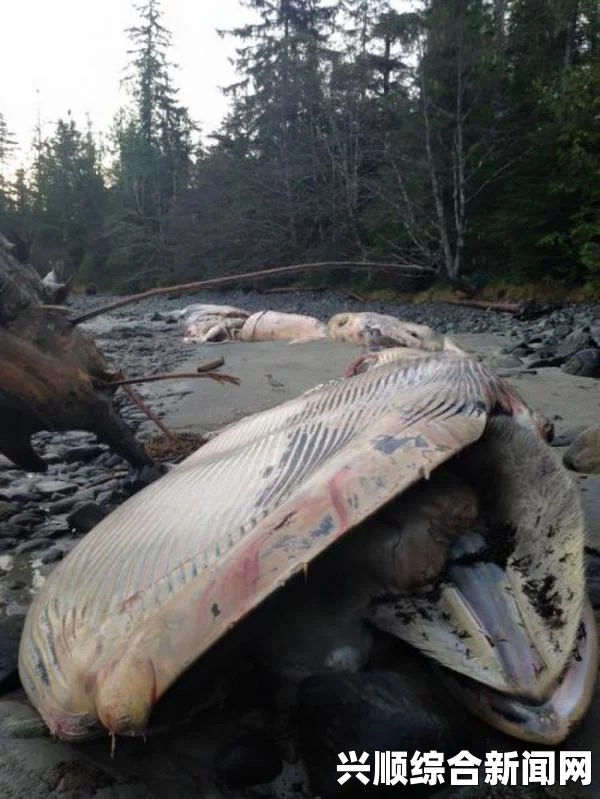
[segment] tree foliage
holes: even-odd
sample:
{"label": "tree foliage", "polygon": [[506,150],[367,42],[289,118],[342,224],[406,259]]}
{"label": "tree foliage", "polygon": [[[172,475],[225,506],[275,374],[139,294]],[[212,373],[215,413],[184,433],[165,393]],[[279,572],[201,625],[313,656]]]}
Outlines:
{"label": "tree foliage", "polygon": [[126,79],[130,102],[117,112],[104,149],[90,127],[81,133],[70,118],[59,120],[49,137],[36,137],[31,168],[9,175],[5,164],[14,144],[3,116],[0,122],[0,224],[35,240],[37,255],[62,251],[86,279],[125,288],[314,259],[360,258],[412,262],[432,267],[453,283],[463,278],[600,280],[600,10],[596,0],[418,0],[411,11],[400,13],[386,0],[240,0],[256,21],[219,33],[236,43],[237,80],[225,89],[230,107],[219,128],[198,142],[193,120],[179,101],[169,57],[172,36],[163,24],[159,0],[145,0],[137,9],[139,22],[127,32],[131,43]]}

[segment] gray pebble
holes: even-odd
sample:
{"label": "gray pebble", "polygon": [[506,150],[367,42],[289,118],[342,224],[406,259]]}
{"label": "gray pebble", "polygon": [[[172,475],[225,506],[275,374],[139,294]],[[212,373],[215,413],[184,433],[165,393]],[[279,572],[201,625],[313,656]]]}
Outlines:
{"label": "gray pebble", "polygon": [[0,539],[9,539],[13,538],[18,537],[21,531],[18,527],[11,523],[4,522],[0,524]]}
{"label": "gray pebble", "polygon": [[592,348],[588,348],[580,351],[571,356],[562,368],[568,374],[585,377],[589,377],[600,378],[600,349]]}
{"label": "gray pebble", "polygon": [[569,446],[587,427],[582,425],[570,428],[555,436],[552,442],[552,446],[557,447],[562,447]]}
{"label": "gray pebble", "polygon": [[17,503],[4,500],[0,500],[0,522],[5,520],[13,516],[19,510],[19,506]]}
{"label": "gray pebble", "polygon": [[37,491],[43,495],[68,494],[73,493],[77,490],[77,486],[74,484],[59,480],[43,480],[37,483]]}
{"label": "gray pebble", "polygon": [[107,515],[107,511],[98,504],[92,502],[77,506],[67,518],[70,526],[80,532],[88,532],[92,529]]}
{"label": "gray pebble", "polygon": [[38,523],[44,512],[37,509],[28,509],[14,515],[10,520],[12,525],[21,527],[28,528]]}
{"label": "gray pebble", "polygon": [[86,463],[92,460],[107,450],[106,446],[96,445],[86,445],[71,448],[66,450],[63,454],[63,461],[69,464],[76,462],[80,463],[82,462]]}
{"label": "gray pebble", "polygon": [[50,564],[58,561],[63,559],[64,555],[63,551],[60,547],[54,546],[49,549],[42,555],[41,560],[43,564]]}
{"label": "gray pebble", "polygon": [[570,334],[561,342],[557,349],[557,355],[563,356],[568,358],[577,352],[581,350],[597,346],[589,333],[589,328],[581,327]]}
{"label": "gray pebble", "polygon": [[31,552],[42,550],[49,546],[51,543],[50,539],[46,538],[36,538],[22,543],[15,547],[15,554],[19,555]]}
{"label": "gray pebble", "polygon": [[62,499],[52,503],[51,509],[53,513],[59,514],[68,512],[73,508],[75,501],[76,494],[72,496]]}
{"label": "gray pebble", "polygon": [[59,516],[48,520],[36,528],[36,534],[40,536],[51,538],[55,538],[69,533],[71,528],[66,516]]}

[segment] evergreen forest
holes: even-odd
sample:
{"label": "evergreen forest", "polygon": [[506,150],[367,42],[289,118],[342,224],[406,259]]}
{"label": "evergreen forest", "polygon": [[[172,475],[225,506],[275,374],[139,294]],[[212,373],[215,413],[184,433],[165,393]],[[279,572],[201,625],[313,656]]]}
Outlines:
{"label": "evergreen forest", "polygon": [[[82,130],[67,113],[43,135],[39,127],[30,148],[28,166],[13,173],[6,167],[16,144],[9,119],[0,114],[0,231],[24,243],[40,270],[51,261],[62,260],[81,282],[121,292],[296,263],[348,260],[414,264],[430,268],[446,283],[543,282],[600,287],[600,3],[596,0],[431,0],[394,4],[381,0],[239,0],[254,15],[254,23],[219,32],[235,42],[237,82],[224,88],[229,108],[217,131],[201,131],[177,94],[177,71],[172,65],[172,36],[164,24],[160,0],[146,0],[136,7],[138,24],[128,31],[131,45],[126,81],[128,102],[116,111],[110,131],[95,131],[93,120]],[[218,76],[198,75],[198,81],[218,80]]]}

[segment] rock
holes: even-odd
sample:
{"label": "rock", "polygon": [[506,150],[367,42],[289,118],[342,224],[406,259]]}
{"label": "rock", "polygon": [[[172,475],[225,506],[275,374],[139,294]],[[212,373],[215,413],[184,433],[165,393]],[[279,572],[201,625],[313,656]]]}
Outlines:
{"label": "rock", "polygon": [[574,471],[589,474],[600,474],[600,426],[596,426],[588,428],[578,436],[569,447],[563,457],[564,464],[570,469]]}
{"label": "rock", "polygon": [[101,492],[106,492],[111,493],[118,490],[121,484],[118,479],[113,479],[109,480],[105,480],[98,483],[97,486],[93,486],[93,490],[97,490],[99,494]]}
{"label": "rock", "polygon": [[51,543],[48,538],[36,538],[19,544],[15,549],[15,554],[19,555],[42,550],[48,547]]}
{"label": "rock", "polygon": [[109,470],[119,468],[119,467],[124,468],[122,467],[128,468],[128,464],[125,464],[124,460],[117,455],[107,451],[100,456],[97,460],[97,464],[101,464],[104,468]]}
{"label": "rock", "polygon": [[[479,757],[480,725],[444,691],[439,680],[429,669],[427,664],[417,658],[405,672],[406,661],[402,663],[402,673],[384,670],[343,674],[314,675],[304,680],[300,687],[296,712],[300,749],[308,771],[312,796],[354,797],[358,786],[351,781],[341,785],[337,782],[338,752],[356,751],[369,753],[369,763],[373,764],[375,751],[408,751],[409,757],[417,750],[425,752],[435,749],[450,758],[464,748]],[[410,796],[421,797],[431,796],[436,789],[421,790],[411,791]],[[374,786],[371,795],[379,795]],[[381,796],[388,795],[383,787]]]}
{"label": "rock", "polygon": [[110,334],[106,334],[105,338],[113,338],[121,340],[132,338],[150,338],[155,336],[155,331],[149,328],[141,327],[118,326],[111,329]]}
{"label": "rock", "polygon": [[570,325],[564,324],[559,324],[554,331],[554,337],[558,342],[562,342],[565,339],[570,335],[572,331]]}
{"label": "rock", "polygon": [[568,374],[585,377],[600,377],[600,349],[592,348],[588,348],[579,351],[570,357],[568,361],[563,365],[562,370]]}
{"label": "rock", "polygon": [[525,345],[521,345],[512,349],[510,354],[518,358],[523,358],[533,353],[533,349]]}
{"label": "rock", "polygon": [[81,489],[73,496],[73,503],[72,507],[89,502],[93,502],[95,497],[95,493],[93,489],[89,488]]}
{"label": "rock", "polygon": [[250,786],[268,783],[275,779],[281,771],[283,764],[279,751],[275,745],[269,738],[258,733],[250,733],[239,737],[219,751],[214,759],[214,766],[217,776],[227,785],[233,788]]}
{"label": "rock", "polygon": [[600,556],[593,554],[588,557],[586,561],[586,575],[589,597],[593,607],[596,609],[600,608]]}
{"label": "rock", "polygon": [[4,522],[0,524],[0,539],[6,539],[11,538],[18,537],[20,530],[12,521],[10,523]]}
{"label": "rock", "polygon": [[74,474],[78,474],[81,468],[81,464],[77,462],[71,463],[63,463],[61,471],[63,476],[68,475]]}
{"label": "rock", "polygon": [[18,664],[18,654],[19,644],[24,622],[24,616],[13,615],[0,617],[0,692],[2,689],[2,685],[17,668]]}
{"label": "rock", "polygon": [[68,512],[72,509],[75,503],[75,499],[76,495],[72,495],[74,496],[64,498],[52,503],[51,508],[52,512],[59,514]]}
{"label": "rock", "polygon": [[70,464],[76,462],[81,462],[86,463],[92,460],[108,450],[105,446],[91,444],[86,446],[78,446],[65,450],[62,456],[62,460],[66,463]]}
{"label": "rock", "polygon": [[522,359],[522,364],[528,368],[544,368],[561,366],[564,362],[565,358],[557,356],[540,357],[536,352],[536,354],[528,356]]}
{"label": "rock", "polygon": [[124,488],[129,492],[135,493],[161,477],[169,471],[168,464],[157,463],[150,466],[144,467],[138,470],[132,470],[127,476],[124,481]]}
{"label": "rock", "polygon": [[581,328],[574,331],[565,338],[557,347],[556,354],[565,358],[569,358],[574,354],[581,350],[589,348],[593,348],[597,346],[595,340],[590,336],[589,329]]}
{"label": "rock", "polygon": [[98,494],[97,499],[98,504],[104,506],[110,506],[113,498],[113,491],[103,491]]}
{"label": "rock", "polygon": [[528,344],[522,339],[518,340],[520,341],[510,343],[504,347],[504,352],[508,354],[514,354],[516,350],[522,350],[527,351],[523,354],[527,354],[532,351]]}
{"label": "rock", "polygon": [[36,496],[36,487],[34,483],[28,481],[16,484],[10,484],[4,487],[0,488],[0,499],[11,501],[21,501],[21,502],[29,500]]}
{"label": "rock", "polygon": [[63,516],[58,516],[48,520],[37,527],[35,532],[39,536],[53,538],[60,536],[66,535],[70,532],[71,528],[67,517]]}
{"label": "rock", "polygon": [[585,425],[581,425],[572,427],[555,436],[552,442],[552,447],[566,447],[573,443],[573,442],[577,437],[579,435],[587,429]]}
{"label": "rock", "polygon": [[49,736],[49,731],[41,718],[22,693],[18,691],[17,695],[11,692],[10,697],[0,699],[0,740],[4,738],[43,738]]}
{"label": "rock", "polygon": [[18,504],[13,502],[9,502],[4,500],[0,500],[0,522],[5,521],[18,512],[19,508]]}
{"label": "rock", "polygon": [[80,445],[91,442],[95,439],[95,435],[86,431],[71,430],[60,434],[61,440],[70,444],[68,445]]}
{"label": "rock", "polygon": [[[16,730],[16,734],[1,738],[2,756],[0,763],[0,795],[9,799],[85,799],[155,799],[158,795],[139,779],[126,779],[116,776],[117,769],[110,762],[98,767],[86,761],[87,749],[81,753],[77,747],[38,737],[35,733],[36,720],[28,717],[24,708],[17,713],[13,707],[8,713],[9,730]],[[0,712],[4,718],[3,701],[0,705]]]}
{"label": "rock", "polygon": [[75,483],[68,483],[64,481],[48,479],[50,480],[42,480],[38,482],[36,487],[38,492],[44,495],[67,494],[74,493],[78,487]]}
{"label": "rock", "polygon": [[7,552],[13,549],[18,543],[18,538],[6,538],[0,538],[0,553]]}
{"label": "rock", "polygon": [[68,515],[67,520],[70,527],[80,532],[88,532],[100,522],[107,515],[107,511],[98,504],[89,502],[78,506]]}
{"label": "rock", "polygon": [[31,509],[29,510],[25,510],[14,515],[10,520],[12,525],[27,529],[39,523],[40,519],[43,515],[43,511],[39,509]]}
{"label": "rock", "polygon": [[560,358],[564,363],[565,357],[557,355],[555,346],[551,345],[547,343],[547,342],[537,349],[536,354],[539,359],[554,359],[558,360]]}
{"label": "rock", "polygon": [[600,555],[600,474],[593,475],[581,474],[574,474],[580,493],[585,517],[586,527],[586,546]]}
{"label": "rock", "polygon": [[520,359],[513,354],[507,355],[495,355],[489,358],[489,364],[494,370],[505,369],[511,369],[522,368],[523,365]]}
{"label": "rock", "polygon": [[64,557],[64,551],[59,547],[53,546],[44,553],[41,558],[41,562],[44,564],[49,564],[54,563],[60,560]]}
{"label": "rock", "polygon": [[61,462],[62,458],[62,454],[59,450],[47,448],[43,456],[43,460],[48,464],[57,464]]}

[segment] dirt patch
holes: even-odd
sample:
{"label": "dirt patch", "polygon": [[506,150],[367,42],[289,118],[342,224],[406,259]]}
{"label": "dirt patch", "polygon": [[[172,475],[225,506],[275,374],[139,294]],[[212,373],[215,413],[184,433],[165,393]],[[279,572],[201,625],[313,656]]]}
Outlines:
{"label": "dirt patch", "polygon": [[177,463],[189,456],[209,440],[201,435],[193,433],[180,432],[178,433],[173,433],[171,437],[163,435],[150,440],[145,447],[148,454],[156,461],[164,463]]}

